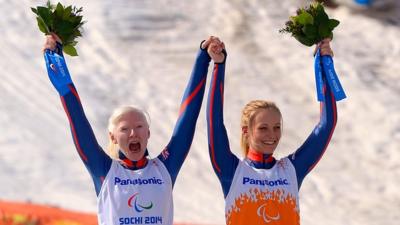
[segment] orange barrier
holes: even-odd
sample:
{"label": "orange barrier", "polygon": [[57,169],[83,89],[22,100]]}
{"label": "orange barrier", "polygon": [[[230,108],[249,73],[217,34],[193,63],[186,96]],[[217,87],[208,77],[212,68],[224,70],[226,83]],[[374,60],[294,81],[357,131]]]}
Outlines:
{"label": "orange barrier", "polygon": [[48,206],[31,204],[32,203],[19,203],[0,201],[0,224],[3,225],[97,225],[97,216],[94,214],[76,212]]}
{"label": "orange barrier", "polygon": [[[84,213],[48,206],[29,203],[20,203],[5,201],[0,201],[0,225],[97,225],[97,218],[96,214]],[[194,225],[187,223],[174,223],[174,225]]]}

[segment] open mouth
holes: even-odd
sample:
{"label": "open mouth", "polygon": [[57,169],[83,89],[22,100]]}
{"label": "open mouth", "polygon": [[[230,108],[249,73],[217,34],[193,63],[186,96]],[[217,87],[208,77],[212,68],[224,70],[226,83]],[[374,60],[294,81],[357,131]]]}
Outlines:
{"label": "open mouth", "polygon": [[275,141],[264,141],[263,144],[268,145],[273,145],[277,142]]}
{"label": "open mouth", "polygon": [[140,151],[141,147],[140,149],[140,143],[138,142],[136,143],[130,143],[129,146],[128,145],[130,151],[135,153]]}

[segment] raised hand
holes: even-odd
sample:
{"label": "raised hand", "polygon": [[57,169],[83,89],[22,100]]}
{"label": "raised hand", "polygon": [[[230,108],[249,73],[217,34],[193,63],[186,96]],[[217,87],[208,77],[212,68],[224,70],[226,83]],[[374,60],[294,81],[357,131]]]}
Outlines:
{"label": "raised hand", "polygon": [[210,36],[209,38],[201,43],[201,48],[203,49],[207,49],[212,40],[213,36]]}
{"label": "raised hand", "polygon": [[[57,50],[57,49],[62,43],[61,39],[54,33],[50,33],[52,34],[46,35],[46,38],[45,43],[43,47],[43,52],[45,52],[47,50],[53,51],[53,52]],[[57,43],[58,43],[59,46],[57,46]],[[58,50],[62,50],[60,49],[58,49]]]}
{"label": "raised hand", "polygon": [[333,52],[330,46],[330,43],[331,39],[328,38],[324,39],[316,45],[315,51],[314,52],[314,56],[318,49],[320,49],[320,52],[321,56],[328,55],[330,55],[332,57],[334,56]]}
{"label": "raised hand", "polygon": [[205,49],[207,48],[207,51],[210,56],[215,63],[220,63],[224,62],[225,58],[225,55],[223,50],[225,49],[225,45],[224,44],[219,38],[214,36],[210,36],[207,40],[202,43],[202,48]]}
{"label": "raised hand", "polygon": [[70,91],[68,85],[72,83],[72,82],[65,60],[62,54],[61,44],[61,40],[55,34],[51,34],[46,36],[45,43],[43,47],[43,51],[47,70],[49,78],[53,85],[59,93],[60,95],[64,95]]}

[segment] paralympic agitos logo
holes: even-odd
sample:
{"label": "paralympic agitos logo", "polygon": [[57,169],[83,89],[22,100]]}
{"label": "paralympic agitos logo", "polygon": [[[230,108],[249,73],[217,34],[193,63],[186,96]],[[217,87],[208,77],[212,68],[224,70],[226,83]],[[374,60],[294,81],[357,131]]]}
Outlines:
{"label": "paralympic agitos logo", "polygon": [[267,205],[266,207],[267,204],[262,204],[257,210],[257,215],[263,219],[265,223],[270,223],[268,222],[276,221],[280,219],[280,215],[278,211],[277,215],[269,215],[266,209]]}
{"label": "paralympic agitos logo", "polygon": [[129,198],[127,203],[130,208],[134,208],[136,212],[140,212],[139,213],[145,210],[149,210],[154,206],[152,202],[144,204],[139,201],[139,197],[138,199],[139,193],[135,193]]}

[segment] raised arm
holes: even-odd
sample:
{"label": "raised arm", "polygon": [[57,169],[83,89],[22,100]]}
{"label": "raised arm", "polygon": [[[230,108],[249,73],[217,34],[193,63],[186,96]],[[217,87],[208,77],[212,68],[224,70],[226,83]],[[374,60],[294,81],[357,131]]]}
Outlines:
{"label": "raised arm", "polygon": [[196,57],[193,69],[188,83],[186,87],[179,111],[179,115],[171,138],[168,144],[158,157],[163,162],[170,174],[173,184],[174,184],[180,169],[189,151],[193,138],[197,120],[201,107],[204,94],[207,75],[210,58],[206,50],[200,47]]}
{"label": "raised arm", "polygon": [[[289,156],[289,158],[295,167],[296,171],[299,189],[304,178],[315,166],[321,158],[326,150],[333,134],[337,119],[337,115],[336,102],[333,96],[333,94],[327,82],[325,73],[323,71],[324,93],[324,100],[320,104],[320,120],[312,132],[300,148],[295,152]],[[325,40],[319,45],[322,57],[331,57],[333,53],[329,45],[329,40]]]}
{"label": "raised arm", "polygon": [[46,41],[44,48],[44,55],[49,78],[53,85],[59,93],[63,106],[69,120],[72,135],[74,143],[80,157],[91,175],[95,185],[96,193],[99,193],[102,181],[105,177],[111,165],[111,160],[100,147],[97,141],[90,125],[85,115],[80,99],[72,81],[62,53],[62,45],[56,42],[57,38],[55,35],[48,35]]}
{"label": "raised arm", "polygon": [[208,96],[207,109],[207,122],[209,155],[210,155],[212,166],[220,181],[225,197],[226,197],[229,191],[235,171],[239,161],[239,159],[230,151],[229,142],[223,119],[223,102],[224,84],[226,53],[224,44],[217,39],[213,44],[210,45],[208,49],[209,53],[215,62]]}

